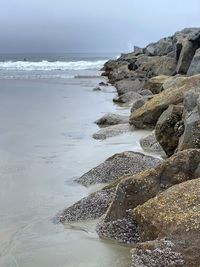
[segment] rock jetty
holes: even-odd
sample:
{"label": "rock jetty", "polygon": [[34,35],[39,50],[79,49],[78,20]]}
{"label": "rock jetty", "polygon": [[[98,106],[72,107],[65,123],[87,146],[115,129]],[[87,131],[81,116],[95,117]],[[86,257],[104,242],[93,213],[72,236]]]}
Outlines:
{"label": "rock jetty", "polygon": [[113,114],[106,114],[95,123],[104,128],[92,136],[97,139],[102,139],[138,129],[152,129],[152,133],[139,141],[142,147],[146,151],[156,152],[163,156],[163,160],[130,151],[116,154],[111,157],[76,180],[80,184],[87,186],[97,183],[105,183],[105,187],[74,204],[61,213],[59,218],[61,222],[83,220],[90,218],[100,218],[96,228],[100,238],[111,240],[131,246],[132,267],[182,267],[200,267],[200,262],[200,28],[186,28],[147,46],[145,48],[135,47],[133,53],[123,54],[117,59],[106,62],[102,70],[102,75],[107,77],[109,83],[115,87],[117,95],[113,100],[119,104],[127,104],[130,108],[130,117]]}

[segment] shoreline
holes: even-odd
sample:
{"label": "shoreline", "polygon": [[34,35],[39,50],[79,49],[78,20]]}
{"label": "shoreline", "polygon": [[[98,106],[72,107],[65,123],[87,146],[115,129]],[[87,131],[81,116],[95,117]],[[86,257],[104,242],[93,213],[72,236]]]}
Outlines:
{"label": "shoreline", "polygon": [[[95,266],[98,258],[100,267],[102,264],[112,266],[121,265],[127,267],[131,264],[124,265],[129,254],[126,248],[121,248],[116,245],[98,242],[97,234],[84,224],[82,228],[88,230],[88,235],[86,232],[66,229],[60,224],[53,224],[52,219],[58,211],[72,204],[87,194],[87,189],[71,182],[73,177],[77,177],[95,165],[100,163],[107,157],[118,151],[122,151],[124,146],[128,151],[131,146],[131,136],[116,138],[114,144],[108,140],[98,142],[91,138],[92,134],[99,128],[93,123],[103,110],[115,111],[115,107],[110,104],[115,93],[96,93],[91,90],[99,82],[95,79],[89,80],[84,80],[66,83],[52,80],[34,82],[26,80],[19,82],[15,80],[2,82],[1,97],[1,168],[2,172],[1,179],[2,183],[1,192],[1,196],[4,200],[1,204],[1,214],[2,220],[0,232],[4,242],[0,246],[1,252],[6,247],[5,255],[0,259],[0,265],[7,266],[12,260],[8,252],[11,248],[13,255],[17,258],[18,266],[26,266],[31,257],[35,259],[30,265],[43,262],[44,266],[58,265],[81,266]],[[13,241],[12,237],[16,231],[18,233]],[[7,103],[12,104],[9,110]],[[116,260],[119,254],[121,261]],[[91,154],[96,156],[91,158]]]}

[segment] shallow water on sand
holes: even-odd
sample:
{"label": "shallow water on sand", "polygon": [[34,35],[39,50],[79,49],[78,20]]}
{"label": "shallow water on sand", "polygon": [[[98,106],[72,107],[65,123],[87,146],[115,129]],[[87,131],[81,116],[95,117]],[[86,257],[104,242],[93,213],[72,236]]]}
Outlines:
{"label": "shallow water on sand", "polygon": [[61,79],[41,80],[0,80],[0,211],[0,266],[7,267],[19,266],[24,267],[53,267],[57,266],[76,267],[99,267],[108,266],[112,267],[130,266],[130,258],[129,249],[115,244],[99,240],[94,230],[94,222],[87,222],[75,225],[71,227],[53,223],[53,219],[56,213],[88,194],[88,189],[73,183],[73,178],[81,175],[104,160],[109,156],[117,152],[128,150],[140,150],[138,139],[147,132],[127,134],[103,141],[93,140],[91,136],[98,128],[93,122],[105,113],[111,111],[117,111],[125,114],[129,111],[113,105],[112,100],[114,93],[112,88],[107,88],[102,92],[95,92],[91,90],[98,84],[99,79]]}

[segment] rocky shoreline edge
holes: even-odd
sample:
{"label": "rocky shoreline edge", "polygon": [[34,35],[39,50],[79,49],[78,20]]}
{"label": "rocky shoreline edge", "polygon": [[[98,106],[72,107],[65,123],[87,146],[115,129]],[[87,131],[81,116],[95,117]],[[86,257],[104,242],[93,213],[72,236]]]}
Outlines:
{"label": "rocky shoreline edge", "polygon": [[[132,267],[164,267],[169,266],[200,267],[200,261],[200,28],[188,28],[177,32],[172,36],[164,38],[143,48],[135,47],[133,53],[123,54],[117,59],[106,62],[104,66],[102,75],[108,77],[108,82],[116,88],[118,96],[112,101],[130,107],[130,116],[108,113],[95,122],[102,128],[92,136],[96,139],[104,139],[137,129],[152,129],[152,134],[140,140],[140,144],[144,150],[161,154],[163,159],[155,158],[141,153],[130,151],[115,154],[102,163],[75,180],[86,187],[100,183],[105,185],[102,189],[82,199],[58,214],[57,219],[62,223],[99,218],[96,230],[100,238],[110,239],[121,244],[125,244],[131,247]],[[104,86],[109,86],[103,82],[93,91],[99,91]]]}

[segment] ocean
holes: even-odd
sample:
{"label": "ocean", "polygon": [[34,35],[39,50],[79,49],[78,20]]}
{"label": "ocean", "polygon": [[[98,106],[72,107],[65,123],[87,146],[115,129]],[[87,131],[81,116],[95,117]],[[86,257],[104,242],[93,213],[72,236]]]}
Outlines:
{"label": "ocean", "polygon": [[111,58],[116,58],[117,54],[86,54],[80,53],[76,54],[68,53],[51,53],[53,54],[43,53],[25,53],[23,54],[0,54],[0,78],[3,79],[31,79],[54,78],[72,78],[77,75],[91,75],[96,74],[106,61]]}
{"label": "ocean", "polygon": [[93,122],[107,112],[116,112],[120,114],[128,114],[130,110],[113,104],[112,99],[116,93],[114,88],[109,86],[98,92],[93,90],[103,78],[99,76],[101,67],[106,60],[118,55],[48,54],[25,54],[15,55],[0,55],[0,180],[0,267],[96,267],[130,267],[130,254],[128,248],[106,241],[100,240],[96,234],[94,221],[81,222],[73,225],[56,224],[54,219],[57,213],[94,191],[94,188],[86,188],[73,182],[74,178],[80,176],[85,172],[99,164],[114,153],[127,150],[140,150],[138,140],[145,132],[130,133],[102,141],[94,140],[91,135],[99,129]]}

